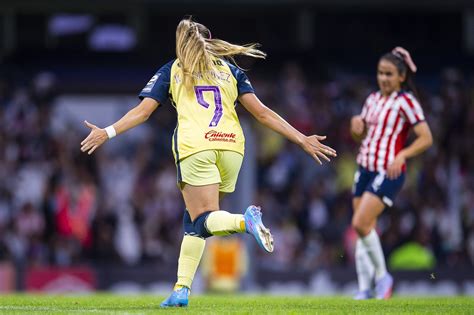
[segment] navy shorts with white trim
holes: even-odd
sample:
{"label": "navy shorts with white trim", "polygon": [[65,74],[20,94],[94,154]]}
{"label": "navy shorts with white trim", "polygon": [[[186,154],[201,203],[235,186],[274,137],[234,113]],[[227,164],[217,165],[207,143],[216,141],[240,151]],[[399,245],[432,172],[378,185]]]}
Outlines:
{"label": "navy shorts with white trim", "polygon": [[378,172],[372,172],[360,166],[359,167],[355,174],[354,178],[353,193],[354,197],[360,197],[366,191],[370,192],[378,196],[387,207],[392,207],[394,199],[401,189],[405,180],[405,172],[402,172],[400,176],[393,180],[389,179],[386,175],[386,173]]}

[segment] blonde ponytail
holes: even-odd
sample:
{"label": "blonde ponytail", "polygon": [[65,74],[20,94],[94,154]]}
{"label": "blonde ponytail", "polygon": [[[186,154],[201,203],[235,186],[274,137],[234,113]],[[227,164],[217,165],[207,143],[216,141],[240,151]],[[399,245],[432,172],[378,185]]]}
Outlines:
{"label": "blonde ponytail", "polygon": [[213,59],[218,58],[225,58],[230,60],[237,65],[234,58],[237,55],[244,55],[256,58],[265,58],[267,54],[257,49],[258,44],[237,45],[218,39],[212,39],[209,29],[200,23],[195,22],[188,18],[181,21],[178,25],[176,32],[176,53],[183,75],[183,84],[187,87],[191,86],[195,81],[196,77],[201,76],[208,79],[210,78],[209,72],[213,67]]}

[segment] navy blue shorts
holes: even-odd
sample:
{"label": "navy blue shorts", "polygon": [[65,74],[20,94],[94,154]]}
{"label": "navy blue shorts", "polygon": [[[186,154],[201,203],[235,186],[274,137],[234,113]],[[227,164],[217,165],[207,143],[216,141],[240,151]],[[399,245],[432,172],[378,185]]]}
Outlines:
{"label": "navy blue shorts", "polygon": [[360,197],[366,191],[370,192],[378,196],[386,206],[391,207],[394,199],[401,189],[403,185],[405,178],[405,172],[402,172],[400,176],[396,179],[392,180],[387,177],[385,173],[375,172],[371,172],[364,168],[359,166],[359,167],[354,177],[353,193],[354,197]]}

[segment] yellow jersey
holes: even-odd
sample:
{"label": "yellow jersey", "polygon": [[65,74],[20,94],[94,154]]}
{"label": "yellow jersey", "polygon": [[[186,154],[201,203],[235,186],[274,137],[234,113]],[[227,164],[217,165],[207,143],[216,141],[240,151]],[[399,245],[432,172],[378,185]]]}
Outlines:
{"label": "yellow jersey", "polygon": [[254,93],[254,89],[244,72],[237,67],[222,59],[214,59],[214,68],[209,71],[212,80],[207,79],[199,73],[194,73],[195,83],[191,88],[186,88],[183,83],[183,76],[181,68],[177,59],[171,61],[159,69],[142,90],[139,98],[150,97],[162,104],[169,98],[177,113],[177,124],[173,136],[172,146],[176,163],[190,155],[205,150],[229,150],[244,154],[245,139],[235,108],[239,96],[246,93]]}

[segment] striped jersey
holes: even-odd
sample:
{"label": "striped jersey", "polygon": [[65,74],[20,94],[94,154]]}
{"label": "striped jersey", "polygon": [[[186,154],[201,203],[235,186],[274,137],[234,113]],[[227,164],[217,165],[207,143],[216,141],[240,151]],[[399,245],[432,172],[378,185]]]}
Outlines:
{"label": "striped jersey", "polygon": [[246,93],[254,93],[254,90],[244,72],[237,67],[221,59],[213,60],[214,66],[206,77],[199,73],[194,73],[195,81],[194,85],[186,88],[183,83],[183,74],[177,58],[160,68],[139,94],[140,98],[150,97],[162,104],[169,98],[177,113],[177,125],[173,135],[172,147],[176,163],[184,158],[200,151],[217,149],[234,151],[243,155],[245,139],[235,108],[236,103],[239,96]]}
{"label": "striped jersey", "polygon": [[[357,163],[364,168],[370,171],[379,172],[386,172],[388,167],[405,145],[410,128],[415,125],[425,120],[423,111],[419,103],[411,93],[404,91],[394,91],[390,96],[383,96],[379,90],[369,95],[362,109],[361,116],[365,123],[367,128],[367,134],[361,144],[357,158]],[[407,165],[403,165],[404,172]]]}

